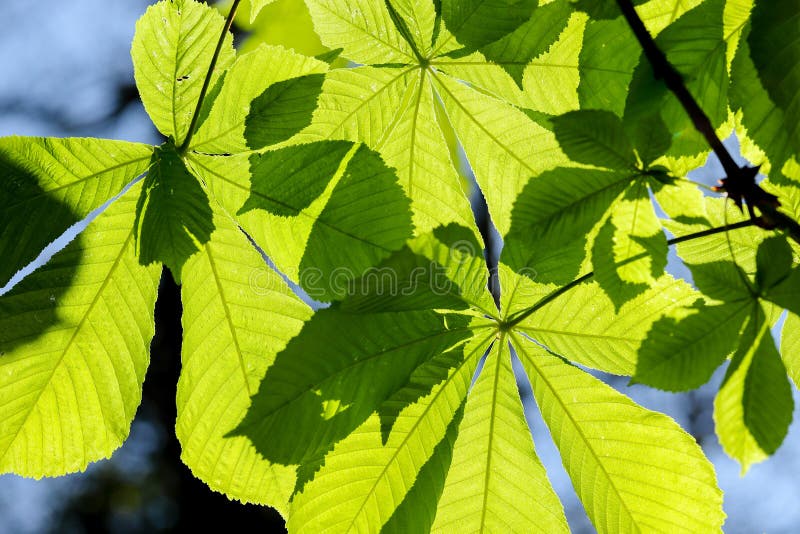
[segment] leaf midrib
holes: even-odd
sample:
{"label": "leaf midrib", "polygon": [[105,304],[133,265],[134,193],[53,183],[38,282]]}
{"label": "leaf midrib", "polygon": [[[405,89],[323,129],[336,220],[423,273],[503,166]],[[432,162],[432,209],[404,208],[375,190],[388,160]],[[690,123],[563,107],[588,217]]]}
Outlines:
{"label": "leaf midrib", "polygon": [[538,376],[547,386],[553,397],[561,407],[562,412],[571,423],[574,430],[578,436],[583,442],[595,460],[597,466],[601,471],[608,482],[609,487],[613,490],[616,495],[621,508],[628,514],[631,524],[635,527],[636,532],[640,532],[638,525],[634,520],[633,514],[623,499],[620,491],[614,483],[605,467],[599,460],[600,457],[582,431],[580,427],[570,411],[566,407],[557,391],[546,376],[540,371],[539,366],[529,354],[522,348],[522,344],[513,331],[509,334],[515,342],[519,352],[525,355],[531,366],[535,369]]}
{"label": "leaf midrib", "polygon": [[[476,348],[467,356],[463,360],[453,372],[442,382],[442,386],[438,389],[425,409],[416,420],[383,468],[373,484],[365,494],[365,497],[347,528],[347,532],[350,532],[367,502],[369,496],[372,495],[380,480],[386,473],[400,452],[433,406],[440,395],[446,390],[448,385],[452,382],[464,366],[477,354],[481,351],[484,347],[494,336],[494,331],[482,343],[476,344]],[[485,325],[480,328],[486,328],[491,325]]]}
{"label": "leaf midrib", "polygon": [[4,458],[8,451],[14,445],[21,434],[20,430],[25,427],[31,415],[42,396],[45,390],[49,388],[51,382],[57,370],[61,365],[67,353],[72,346],[94,308],[100,300],[100,298],[113,276],[112,275],[116,270],[120,264],[122,258],[127,250],[134,233],[132,228],[121,248],[119,253],[108,272],[108,274],[101,284],[80,321],[76,326],[72,335],[53,366],[49,376],[40,388],[36,397],[30,404],[30,406],[24,418],[17,428],[14,438],[8,442],[8,444],[0,453],[0,458]]}

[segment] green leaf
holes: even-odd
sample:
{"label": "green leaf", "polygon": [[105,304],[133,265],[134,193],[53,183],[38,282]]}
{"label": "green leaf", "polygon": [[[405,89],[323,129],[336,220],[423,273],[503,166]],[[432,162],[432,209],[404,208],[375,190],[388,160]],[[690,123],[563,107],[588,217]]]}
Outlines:
{"label": "green leaf", "polygon": [[672,135],[661,117],[657,113],[646,117],[643,117],[633,125],[628,125],[631,129],[631,138],[635,143],[635,149],[644,166],[648,166],[667,152],[672,142]]}
{"label": "green leaf", "polygon": [[[464,316],[443,315],[430,311],[365,314],[351,314],[335,310],[322,310],[315,315],[277,357],[274,364],[268,369],[245,417],[232,435],[244,435],[252,440],[260,454],[271,462],[286,465],[299,464],[319,459],[336,443],[358,428],[385,400],[405,386],[416,368],[437,355],[450,350],[457,350],[472,334]],[[280,431],[289,427],[294,429],[290,434]]]}
{"label": "green leaf", "polygon": [[614,20],[595,20],[587,22],[583,36],[583,41],[577,65],[580,73],[578,92],[581,108],[586,109],[603,109],[611,111],[621,117],[624,112],[625,101],[634,70],[642,54],[641,47],[624,18],[618,16],[620,12],[615,3],[603,0],[601,3],[616,13]]}
{"label": "green leaf", "polygon": [[[588,367],[619,375],[633,375],[637,366],[639,348],[655,321],[672,311],[691,305],[699,298],[699,294],[683,281],[664,275],[645,291],[627,302],[617,310],[615,304],[595,282],[580,285],[541,308],[520,323],[516,329],[569,360]],[[551,286],[529,287],[523,285],[513,291],[504,304],[506,318],[531,305],[555,288]]]}
{"label": "green leaf", "polygon": [[533,122],[521,111],[503,102],[480,93],[447,76],[437,76],[435,87],[444,104],[449,119],[464,149],[468,161],[487,201],[492,219],[501,235],[508,231],[510,224],[508,207],[522,190],[529,179],[564,162],[564,157],[552,132]]}
{"label": "green leaf", "polygon": [[[213,196],[229,214],[237,214],[244,206],[261,208],[240,213],[236,220],[275,263],[281,272],[300,283],[313,298],[333,300],[341,297],[349,282],[402,247],[412,233],[407,199],[398,185],[394,174],[375,153],[355,144],[337,166],[328,169],[328,174],[318,178],[330,181],[324,193],[305,209],[301,209],[303,197],[295,200],[298,204],[281,207],[287,212],[301,210],[295,218],[271,213],[280,203],[258,193],[261,161],[272,161],[281,154],[268,152],[263,155],[220,157],[191,154],[188,159],[194,173],[203,179]],[[251,191],[251,160],[256,184],[256,189]],[[247,201],[252,194],[257,198]]]}
{"label": "green leaf", "polygon": [[786,319],[782,330],[780,352],[789,375],[792,379],[796,387],[800,384],[800,317],[794,314],[790,313]]}
{"label": "green leaf", "polygon": [[260,149],[286,140],[310,124],[312,115],[315,109],[324,78],[324,74],[312,74],[275,83],[267,88],[262,94],[252,101],[246,123],[245,136],[249,148]]}
{"label": "green leaf", "polygon": [[207,119],[201,124],[192,140],[191,149],[208,154],[232,154],[260,148],[287,139],[309,124],[323,80],[322,74],[329,68],[325,63],[276,46],[261,45],[253,51],[239,56],[234,64],[226,73],[219,93],[214,100]]}
{"label": "green leaf", "polygon": [[133,143],[95,139],[66,139],[8,137],[0,139],[0,243],[0,287],[8,282],[14,273],[35,259],[44,247],[58,237],[72,225],[82,219],[119,193],[128,184],[148,169],[153,151],[152,147]]}
{"label": "green leaf", "polygon": [[693,280],[698,289],[708,298],[724,302],[735,302],[745,300],[751,300],[757,295],[751,286],[747,276],[740,266],[731,261],[719,261],[699,264],[686,263],[692,274]]}
{"label": "green leaf", "polygon": [[502,336],[488,355],[480,375],[471,390],[453,453],[453,458],[433,526],[432,532],[569,532],[562,506],[550,484],[543,466],[536,455],[513,373],[509,348]]}
{"label": "green leaf", "polygon": [[664,317],[655,322],[640,348],[636,371],[632,381],[669,391],[683,391],[696,388],[707,382],[716,369],[736,347],[740,332],[752,307],[749,301],[732,304],[725,304],[717,306],[699,306],[688,309],[689,315],[680,318]]}
{"label": "green leaf", "polygon": [[762,461],[774,453],[783,441],[792,419],[793,405],[791,387],[770,331],[770,326],[761,307],[757,306],[754,310],[736,352],[733,356],[725,378],[714,403],[714,418],[720,442],[726,453],[740,463],[743,475],[752,464]]}
{"label": "green leaf", "polygon": [[[734,111],[741,110],[742,122],[747,134],[766,154],[771,164],[770,177],[778,179],[785,162],[791,158],[792,154],[800,150],[800,131],[792,137],[788,134],[791,127],[787,126],[785,112],[774,103],[764,86],[751,56],[751,49],[748,36],[752,33],[752,25],[748,22],[743,30],[738,49],[731,65],[730,106]],[[761,45],[772,46],[761,39]]]}
{"label": "green leaf", "polygon": [[[173,140],[174,144],[180,146],[187,134],[214,51],[225,22],[217,10],[193,0],[163,0],[147,8],[147,12],[137,23],[131,51],[134,65],[134,73],[142,101],[146,110],[159,131]],[[234,62],[235,54],[232,35],[228,35],[221,49],[210,86],[213,87],[219,77]]]}
{"label": "green leaf", "polygon": [[[686,241],[677,245],[678,254],[692,270],[695,281],[703,292],[716,299],[727,301],[743,298],[750,298],[752,291],[745,275],[756,273],[756,258],[758,246],[769,235],[761,229],[753,226]],[[664,226],[677,237],[735,223],[744,219],[740,211],[731,203],[719,198],[704,197],[704,217],[678,215],[676,219],[663,221]],[[693,205],[690,211],[695,212],[698,207]]]}
{"label": "green leaf", "polygon": [[372,0],[306,0],[314,22],[315,30],[321,37],[323,44],[332,49],[342,48],[344,57],[362,64],[404,63],[415,58],[409,45],[395,27],[383,2]]}
{"label": "green leaf", "polygon": [[432,40],[437,22],[437,14],[434,6],[434,2],[430,0],[390,0],[391,4],[397,13],[402,17],[402,21],[405,25],[412,42],[424,57],[428,57],[431,51]]}
{"label": "green leaf", "polygon": [[[650,198],[646,180],[640,179],[631,184],[612,208],[609,220],[614,230],[611,254],[601,250],[601,256],[593,255],[593,260],[599,276],[601,269],[613,269],[623,282],[634,284],[651,284],[664,273],[667,262],[668,245],[660,221],[656,216]],[[641,256],[644,258],[636,261],[628,261]],[[614,261],[612,266],[608,260]]]}
{"label": "green leaf", "polygon": [[[251,157],[252,187],[249,198],[233,213],[246,214],[257,207],[273,215],[238,219],[244,229],[248,231],[282,270],[298,281],[313,298],[331,300],[344,298],[348,283],[401,247],[412,234],[408,200],[397,183],[395,173],[384,164],[380,157],[366,147],[343,142],[321,142],[303,147],[290,147]],[[210,189],[221,186],[225,188],[217,196],[224,195],[232,200],[248,191],[242,186],[240,191],[230,192],[230,166],[220,166],[220,174],[209,178],[215,180]],[[282,232],[288,232],[292,237],[275,239]],[[307,189],[296,195],[298,186]],[[279,185],[274,184],[275,178],[285,182]],[[287,180],[284,172],[296,178]],[[199,174],[208,175],[208,167]],[[233,207],[229,201],[222,204]],[[323,158],[319,155],[330,150]]]}
{"label": "green leaf", "polygon": [[464,310],[471,307],[486,316],[492,317],[496,315],[497,310],[493,300],[487,289],[488,274],[481,247],[474,239],[472,232],[465,228],[451,225],[413,239],[403,248],[350,284],[348,288],[348,298],[339,304],[339,309],[352,312],[402,311],[434,309]]}
{"label": "green leaf", "polygon": [[793,253],[791,247],[785,238],[781,236],[775,236],[765,240],[758,246],[756,261],[757,265],[757,269],[755,277],[756,286],[763,292],[767,292],[772,288],[780,284],[791,274],[793,263]]}
{"label": "green leaf", "polygon": [[164,263],[171,271],[176,280],[180,281],[182,268],[187,259],[208,241],[213,230],[212,212],[207,195],[198,181],[188,171],[174,148],[168,145],[156,150],[151,168],[144,182],[142,193],[137,204],[135,225],[137,251],[140,263],[146,265],[157,262]]}
{"label": "green leaf", "polygon": [[310,206],[325,190],[333,176],[332,170],[338,169],[342,161],[353,147],[352,143],[341,141],[323,141],[315,143],[288,147],[253,157],[251,194],[238,213],[242,214],[255,209],[263,209],[277,215],[294,217]]}
{"label": "green leaf", "polygon": [[531,382],[535,399],[553,438],[578,495],[598,532],[649,532],[666,528],[671,532],[720,532],[725,515],[722,509],[722,494],[717,485],[714,470],[693,438],[687,434],[669,417],[640,408],[629,399],[593,377],[553,356],[534,344],[513,335],[514,344]]}
{"label": "green leaf", "polygon": [[796,314],[800,313],[800,267],[795,267],[782,281],[768,290],[763,296],[768,300]]}
{"label": "green leaf", "polygon": [[[377,17],[365,41],[376,44],[371,51],[360,50],[360,55],[349,55],[350,59],[361,64],[373,64],[374,68],[359,68],[357,73],[348,73],[350,86],[338,83],[345,75],[328,75],[320,102],[320,109],[310,130],[325,138],[335,135],[355,141],[363,140],[371,147],[387,154],[387,162],[398,167],[402,184],[410,176],[406,192],[413,200],[416,220],[418,198],[440,196],[427,185],[427,178],[443,182],[441,189],[450,196],[461,187],[440,177],[453,174],[451,163],[441,133],[450,125],[464,148],[469,162],[488,201],[495,223],[503,233],[509,222],[504,207],[521,189],[527,179],[565,160],[551,132],[533,123],[525,114],[499,95],[488,96],[461,82],[471,80],[458,74],[445,75],[462,61],[441,56],[452,50],[445,45],[450,39],[443,29],[429,61],[420,62],[414,57],[376,56],[378,42],[394,35],[402,39],[387,13],[385,18]],[[316,26],[326,44],[332,47],[349,46],[349,40],[328,21],[351,19],[350,1],[332,6],[332,2],[324,2],[331,9],[312,11]],[[425,217],[437,213],[436,224],[417,225],[422,232],[454,222],[466,227],[471,224],[467,216],[464,221],[447,218],[453,212],[465,214],[464,201],[439,202],[450,208],[437,212],[420,205]],[[504,74],[503,88],[519,92],[511,78]],[[438,99],[444,104],[444,112],[436,112]],[[488,61],[484,58],[478,65],[484,70]],[[384,11],[378,6],[373,8],[374,14]],[[395,162],[396,154],[403,156],[400,163]],[[319,0],[313,0],[312,5],[322,4]],[[415,169],[408,176],[406,169]],[[426,143],[432,138],[435,144]]]}
{"label": "green leaf", "polygon": [[[537,0],[519,0],[511,3],[505,0],[441,0],[441,15],[446,27],[462,46],[470,50],[477,49],[498,40],[514,31],[529,20],[537,5]],[[441,43],[438,48],[443,48],[445,43]]]}
{"label": "green leaf", "polygon": [[626,171],[636,170],[637,160],[621,120],[613,112],[600,110],[581,110],[572,112],[553,118],[554,132],[563,151],[574,161],[591,165]]}
{"label": "green leaf", "polygon": [[800,59],[800,40],[798,36],[797,27],[800,20],[800,6],[794,3],[769,3],[762,1],[756,1],[753,8],[751,21],[752,29],[747,38],[750,49],[750,55],[762,85],[773,103],[784,115],[782,125],[795,153],[800,150],[800,104],[796,96],[800,90],[800,74],[796,67]]}
{"label": "green leaf", "polygon": [[[413,484],[398,507],[393,512],[391,516],[381,529],[381,534],[403,534],[416,528],[424,532],[431,528],[436,512],[436,505],[443,489],[445,478],[452,459],[452,454],[458,432],[458,428],[463,416],[464,403],[463,402],[446,431],[445,438],[436,445],[431,456],[421,467]],[[427,514],[422,514],[423,509]]]}
{"label": "green leaf", "polygon": [[397,170],[399,180],[406,194],[412,200],[413,222],[418,235],[453,222],[468,228],[474,226],[474,219],[460,179],[455,169],[435,110],[437,97],[434,93],[427,73],[414,74],[409,68],[382,68],[360,67],[352,69],[335,70],[327,75],[313,124],[306,131],[310,140],[339,139],[364,142],[374,150],[380,151],[386,162]]}
{"label": "green leaf", "polygon": [[258,16],[262,9],[264,9],[268,5],[274,2],[276,0],[250,0],[250,23],[252,24]]}
{"label": "green leaf", "polygon": [[285,514],[295,477],[294,468],[270,464],[260,456],[251,442],[244,437],[224,438],[225,434],[236,426],[246,413],[260,380],[276,355],[302,327],[304,321],[312,315],[310,309],[294,296],[278,274],[269,267],[231,219],[215,210],[215,229],[209,240],[185,265],[182,289],[183,317],[182,372],[178,383],[176,432],[181,444],[181,457],[195,476],[203,480],[213,489],[241,501],[270,505]]}
{"label": "green leaf", "polygon": [[[314,478],[294,499],[288,524],[289,530],[298,532],[351,531],[376,531],[388,521],[387,531],[396,530],[404,518],[403,532],[429,532],[448,466],[433,464],[426,479],[413,476],[434,458],[443,441],[448,439],[451,422],[458,419],[476,367],[489,342],[485,331],[471,339],[463,349],[436,356],[416,371],[407,385],[391,397],[357,429],[337,444],[325,458],[325,464]],[[400,518],[395,515],[405,499],[414,498],[415,493],[427,496],[422,508]],[[386,438],[381,417],[385,410],[398,410],[399,414]],[[344,491],[354,498],[342,500],[340,491]]]}
{"label": "green leaf", "polygon": [[569,3],[563,0],[558,0],[536,9],[529,20],[518,27],[511,33],[496,41],[482,48],[481,52],[489,60],[499,65],[510,74],[519,87],[523,89],[523,80],[526,67],[532,59],[547,51],[552,44],[556,42],[562,32],[566,27],[572,13],[572,9]]}
{"label": "green leaf", "polygon": [[578,109],[581,105],[579,99],[578,90],[582,75],[579,71],[579,58],[587,17],[581,13],[573,13],[566,28],[555,43],[543,54],[533,60],[526,70],[523,80],[523,85],[527,93],[534,95],[533,102],[527,106],[533,110],[555,115]]}
{"label": "green leaf", "polygon": [[[133,222],[138,184],[100,215],[81,235],[48,263],[0,298],[0,445],[0,473],[12,472],[29,477],[56,476],[85,469],[90,462],[109,457],[124,441],[141,398],[141,387],[149,360],[149,346],[154,330],[153,312],[160,273],[159,267],[144,268],[138,264],[134,250]],[[39,320],[48,325],[42,330]]]}
{"label": "green leaf", "polygon": [[530,180],[515,201],[511,216],[511,228],[504,238],[503,261],[517,271],[533,268],[536,272],[536,279],[541,282],[568,283],[576,277],[587,254],[587,236],[603,217],[615,199],[631,181],[631,176],[627,173],[612,171],[558,167]]}

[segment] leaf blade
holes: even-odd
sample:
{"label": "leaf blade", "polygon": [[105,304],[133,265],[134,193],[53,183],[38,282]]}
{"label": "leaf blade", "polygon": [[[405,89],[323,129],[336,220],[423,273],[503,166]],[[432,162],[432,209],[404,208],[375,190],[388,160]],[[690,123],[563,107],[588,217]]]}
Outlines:
{"label": "leaf blade", "polygon": [[[147,170],[152,154],[152,147],[136,143],[95,139],[66,139],[18,137],[0,138],[0,174],[4,176],[0,186],[0,253],[4,259],[0,266],[0,284],[5,285],[14,273],[36,258],[41,250],[70,227],[122,191],[124,187]],[[46,221],[46,225],[36,221]]]}
{"label": "leaf blade", "polygon": [[463,529],[472,532],[569,532],[562,507],[548,480],[543,466],[536,455],[519,396],[506,340],[501,337],[489,353],[486,362],[469,395],[453,453],[453,459],[439,504],[432,532],[450,532]]}
{"label": "leaf blade", "polygon": [[[225,22],[221,15],[211,7],[192,0],[163,0],[151,6],[137,22],[131,52],[134,65],[134,74],[144,107],[159,131],[173,140],[174,144],[180,146],[187,135],[205,77]],[[211,80],[211,88],[228,67],[233,63],[235,57],[232,34],[228,34],[222,47]]]}
{"label": "leaf blade", "polygon": [[[141,396],[141,387],[149,360],[149,346],[154,330],[153,314],[160,269],[140,267],[134,252],[132,226],[138,185],[92,222],[80,237],[61,252],[48,264],[0,298],[0,352],[9,352],[0,358],[2,402],[0,408],[0,470],[38,478],[84,470],[89,463],[110,456],[126,437]],[[75,269],[74,281],[63,287],[65,269]],[[43,331],[38,331],[36,316],[51,324]]]}
{"label": "leaf blade", "polygon": [[534,395],[576,489],[593,523],[599,532],[648,531],[663,528],[666,523],[671,531],[696,532],[720,532],[725,515],[722,509],[722,495],[717,485],[714,470],[695,441],[668,417],[644,409],[591,376],[515,336],[515,345],[532,384]]}
{"label": "leaf blade", "polygon": [[248,409],[251,395],[257,390],[259,379],[274,360],[274,356],[302,327],[303,322],[311,316],[311,310],[291,293],[279,276],[268,267],[260,255],[229,217],[215,210],[215,229],[209,241],[187,261],[182,289],[183,318],[182,370],[178,383],[176,432],[181,445],[181,458],[195,476],[206,482],[210,487],[240,501],[269,505],[286,514],[295,476],[294,468],[271,464],[260,456],[253,445],[243,437],[225,438],[225,434],[236,426]]}

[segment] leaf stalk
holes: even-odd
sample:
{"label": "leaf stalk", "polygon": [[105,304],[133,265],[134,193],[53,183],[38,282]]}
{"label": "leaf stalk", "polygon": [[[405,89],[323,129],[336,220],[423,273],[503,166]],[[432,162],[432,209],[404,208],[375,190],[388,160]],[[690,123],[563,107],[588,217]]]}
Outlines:
{"label": "leaf stalk", "polygon": [[219,38],[207,72],[189,128],[185,139],[178,148],[179,154],[184,154],[190,145],[199,119],[204,101],[210,87],[212,77],[220,54],[226,38],[231,29],[238,7],[242,0],[234,0]]}
{"label": "leaf stalk", "polygon": [[[506,320],[502,322],[501,326],[503,330],[507,330],[515,326],[543,307],[570,290],[593,278],[596,272],[592,271],[585,274],[562,287],[558,288],[541,299],[531,306],[512,315]],[[667,242],[669,246],[688,241],[710,236],[720,233],[758,225],[753,219],[749,219],[732,224],[713,228],[670,239]],[[616,267],[625,265],[643,258],[647,256],[646,251],[615,264]]]}

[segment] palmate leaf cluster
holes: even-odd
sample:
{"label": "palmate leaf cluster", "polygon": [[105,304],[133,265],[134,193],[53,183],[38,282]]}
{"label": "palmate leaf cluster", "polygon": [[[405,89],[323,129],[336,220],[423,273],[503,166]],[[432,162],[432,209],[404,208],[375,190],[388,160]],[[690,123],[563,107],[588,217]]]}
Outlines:
{"label": "palmate leaf cluster", "polygon": [[[210,487],[238,500],[274,506],[296,532],[567,531],[563,509],[535,452],[516,382],[527,380],[573,484],[598,532],[719,531],[724,520],[715,474],[696,442],[668,417],[642,408],[586,371],[599,370],[673,392],[698,387],[728,358],[730,362],[714,406],[717,433],[726,452],[746,467],[776,452],[788,430],[793,406],[790,380],[800,380],[800,248],[780,233],[753,228],[701,233],[744,219],[732,204],[703,194],[685,173],[703,161],[709,149],[682,108],[657,78],[613,1],[305,0],[316,31],[331,53],[312,58],[275,45],[235,51],[221,15],[194,0],[163,0],[150,7],[137,25],[131,53],[144,108],[167,141],[159,147],[101,139],[0,138],[0,284],[36,257],[43,247],[98,208],[104,209],[70,245],[0,298],[0,470],[34,477],[63,475],[109,455],[124,441],[139,402],[154,330],[153,311],[162,264],[181,282],[183,339],[176,428],[184,462]],[[799,10],[794,3],[745,0],[635,1],[641,18],[720,133],[736,131],[746,155],[769,176],[761,185],[778,196],[787,215],[800,216]],[[499,309],[487,288],[486,264],[460,168],[467,161],[505,245],[496,274],[502,290]],[[682,240],[676,250],[692,274],[693,285],[665,273],[669,246],[665,230]],[[315,313],[289,289],[279,272],[330,306]],[[771,327],[787,313],[779,344]],[[251,0],[251,19],[270,2]],[[207,97],[198,103],[214,56]],[[526,375],[514,378],[515,357]]]}

